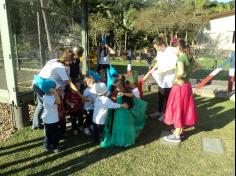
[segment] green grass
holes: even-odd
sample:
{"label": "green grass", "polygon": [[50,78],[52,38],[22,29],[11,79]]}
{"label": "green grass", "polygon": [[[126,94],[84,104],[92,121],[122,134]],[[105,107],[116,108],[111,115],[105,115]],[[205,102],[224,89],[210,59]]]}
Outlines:
{"label": "green grass", "polygon": [[[134,146],[124,149],[125,148],[102,149],[95,145],[92,139],[81,134],[77,137],[71,137],[66,141],[61,141],[63,152],[59,154],[48,154],[43,151],[43,130],[33,131],[28,127],[17,132],[6,142],[0,142],[0,175],[80,175],[154,175],[163,176],[167,175],[186,176],[216,176],[233,175],[234,161],[235,152],[234,147],[235,142],[234,138],[235,124],[234,103],[218,99],[212,99],[197,97],[197,101],[199,120],[196,128],[187,129],[187,140],[183,141],[178,147],[161,144],[159,138],[161,131],[168,128],[156,119],[148,119],[146,126]],[[222,140],[226,154],[216,154],[204,153],[202,149],[202,137],[217,138],[223,139]],[[148,113],[155,112],[156,107],[155,102],[158,96],[154,93],[148,93],[145,98],[149,103]]]}

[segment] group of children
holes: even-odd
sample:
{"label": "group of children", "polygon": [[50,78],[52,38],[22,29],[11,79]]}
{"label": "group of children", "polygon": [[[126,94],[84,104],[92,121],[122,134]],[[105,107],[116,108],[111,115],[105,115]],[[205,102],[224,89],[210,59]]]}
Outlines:
{"label": "group of children", "polygon": [[[92,76],[86,76],[83,80],[73,79],[73,83],[77,86],[77,88],[83,96],[83,98],[76,92],[69,88],[68,88],[61,94],[60,89],[56,88],[55,85],[48,88],[49,92],[43,95],[43,106],[44,110],[42,116],[45,128],[45,150],[50,151],[59,152],[58,144],[61,139],[67,136],[66,127],[66,116],[69,115],[71,120],[73,135],[77,135],[82,131],[87,135],[92,135],[97,143],[102,147],[117,146],[121,146],[125,147],[134,144],[136,138],[139,131],[143,128],[146,118],[145,114],[147,105],[146,103],[140,99],[140,93],[137,87],[137,79],[134,74],[127,77],[123,75],[113,75],[114,79],[110,89],[105,82],[101,79],[96,82]],[[104,69],[101,73],[106,72]],[[121,135],[116,133],[121,133]]]}

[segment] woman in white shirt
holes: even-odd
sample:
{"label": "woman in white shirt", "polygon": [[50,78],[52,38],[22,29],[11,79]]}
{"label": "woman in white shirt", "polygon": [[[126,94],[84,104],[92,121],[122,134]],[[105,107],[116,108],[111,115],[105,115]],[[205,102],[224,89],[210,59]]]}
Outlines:
{"label": "woman in white shirt", "polygon": [[[80,93],[77,88],[72,82],[69,76],[67,68],[68,66],[72,61],[72,51],[68,48],[64,48],[62,56],[58,58],[60,59],[55,59],[48,61],[46,65],[43,68],[38,75],[38,79],[39,78],[43,80],[48,79],[52,80],[56,82],[57,87],[61,87],[64,90],[67,84],[68,84],[71,89],[78,93],[79,96],[83,97]],[[37,97],[37,106],[34,115],[33,120],[32,129],[36,129],[40,127],[40,118],[43,111],[42,98],[44,94],[44,92],[40,87],[39,83],[35,80],[34,79],[33,88]]]}
{"label": "woman in white shirt", "polygon": [[168,47],[163,37],[156,37],[158,38],[154,39],[153,44],[157,51],[157,55],[156,59],[157,61],[156,65],[152,68],[150,72],[147,73],[143,80],[144,81],[151,75],[154,77],[157,82],[159,87],[158,98],[158,112],[157,114],[160,118],[160,120],[163,120],[164,115],[168,98],[172,87],[175,76],[175,71],[176,67],[177,59],[175,48],[171,47]]}

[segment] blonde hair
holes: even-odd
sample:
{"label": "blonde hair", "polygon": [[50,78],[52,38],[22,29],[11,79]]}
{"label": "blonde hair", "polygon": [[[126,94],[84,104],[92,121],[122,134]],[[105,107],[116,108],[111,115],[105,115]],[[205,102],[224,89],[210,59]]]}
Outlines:
{"label": "blonde hair", "polygon": [[72,59],[72,55],[73,53],[71,49],[67,47],[63,48],[60,48],[59,51],[59,58],[57,58],[61,61],[64,61],[64,58],[68,57],[68,55],[71,55],[71,59]]}
{"label": "blonde hair", "polygon": [[87,81],[88,82],[92,84],[96,83],[95,82],[94,78],[91,76],[87,76],[84,81],[85,81],[87,85]]}

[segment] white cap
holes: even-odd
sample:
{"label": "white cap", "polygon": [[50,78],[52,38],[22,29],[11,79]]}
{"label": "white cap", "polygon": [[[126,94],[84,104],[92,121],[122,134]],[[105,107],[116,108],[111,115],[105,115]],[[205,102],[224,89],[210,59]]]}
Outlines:
{"label": "white cap", "polygon": [[108,92],[107,87],[105,83],[95,83],[91,89],[91,92],[95,94],[100,96],[106,94]]}

